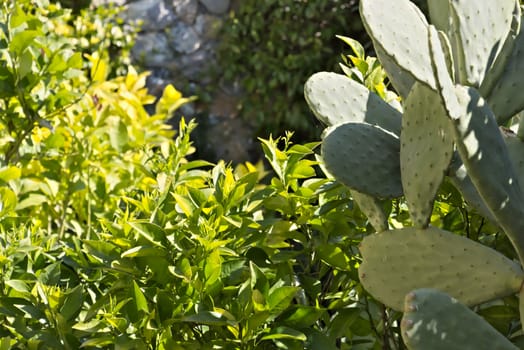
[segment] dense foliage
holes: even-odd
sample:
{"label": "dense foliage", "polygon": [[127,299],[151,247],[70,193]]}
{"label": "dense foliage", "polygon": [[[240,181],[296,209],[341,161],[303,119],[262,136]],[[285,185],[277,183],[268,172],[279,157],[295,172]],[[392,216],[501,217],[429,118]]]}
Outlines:
{"label": "dense foliage", "polygon": [[[171,130],[165,123],[173,111],[187,101],[172,85],[167,87],[158,102],[144,89],[147,73],[138,73],[127,61],[126,51],[134,30],[118,31],[116,11],[88,13],[79,18],[45,0],[2,3],[0,42],[0,325],[0,349],[320,349],[403,349],[397,321],[401,315],[385,308],[364,292],[358,278],[358,243],[373,230],[351,198],[349,190],[323,174],[316,157],[318,143],[293,144],[291,133],[279,138],[260,139],[270,169],[247,163],[234,168],[224,162],[213,164],[190,157],[194,151],[190,138],[196,124],[181,122],[178,130]],[[460,196],[445,186],[431,222],[505,250],[509,243],[493,234],[496,230],[465,210]],[[346,71],[368,79],[369,86],[380,91],[385,79],[374,60],[355,53]],[[516,310],[514,299],[508,298],[505,302],[482,310],[501,329],[509,329]],[[392,227],[401,227],[410,221],[404,202],[397,200],[385,203]],[[122,60],[110,59],[112,50],[120,49]],[[144,107],[156,102],[151,115]]]}
{"label": "dense foliage", "polygon": [[[317,144],[293,145],[288,137],[261,141],[265,152],[276,174],[263,186],[264,168],[248,164],[233,170],[229,165],[187,160],[193,149],[188,137],[195,124],[182,122],[176,138],[164,122],[173,111],[186,101],[171,85],[167,87],[152,116],[143,107],[155,101],[144,88],[146,74],[138,74],[131,66],[110,68],[107,47],[90,42],[94,51],[88,54],[82,40],[71,40],[80,20],[54,5],[41,2],[39,8],[23,1],[4,5],[2,23],[2,87],[0,195],[0,345],[1,349],[150,348],[156,349],[197,348],[315,348],[362,342],[373,346],[379,337],[369,336],[380,318],[379,306],[361,296],[356,279],[356,244],[367,229],[365,219],[351,204],[347,190],[328,179],[316,176],[316,161],[310,159]],[[120,68],[128,73],[110,78],[110,72]]]}
{"label": "dense foliage", "polygon": [[248,0],[240,2],[238,10],[233,13],[224,27],[219,54],[220,69],[226,80],[239,79],[246,95],[242,102],[242,114],[261,130],[277,133],[289,128],[309,137],[315,134],[312,115],[304,104],[302,95],[304,78],[320,70],[332,70],[336,68],[343,45],[335,36],[339,34],[348,33],[358,38],[363,29],[358,13],[358,1],[340,1],[336,0],[322,1],[267,0]]}

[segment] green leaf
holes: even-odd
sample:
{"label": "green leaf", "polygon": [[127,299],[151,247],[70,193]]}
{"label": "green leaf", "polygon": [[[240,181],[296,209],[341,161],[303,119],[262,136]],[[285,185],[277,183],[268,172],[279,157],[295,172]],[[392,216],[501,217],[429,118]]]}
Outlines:
{"label": "green leaf", "polygon": [[0,180],[4,181],[5,182],[10,182],[8,181],[19,179],[21,175],[21,170],[19,167],[13,166],[8,166],[10,167],[5,167],[1,169],[0,170]]}
{"label": "green leaf", "polygon": [[3,337],[1,338],[0,339],[0,350],[10,350],[11,348],[11,347],[12,342],[14,346],[15,341],[13,340],[9,337]]}
{"label": "green leaf", "polygon": [[48,67],[48,71],[52,74],[56,74],[65,71],[68,67],[67,63],[62,56],[58,53],[56,53],[52,58],[52,59]]}
{"label": "green leaf", "polygon": [[192,278],[193,274],[193,273],[190,262],[187,258],[184,258],[180,260],[180,261],[176,266],[176,268],[174,268],[170,267],[170,271],[173,275],[177,277],[182,278],[187,282],[190,282]]}
{"label": "green leaf", "polygon": [[308,332],[308,338],[307,343],[305,349],[308,350],[315,350],[319,349],[326,350],[336,350],[340,349],[336,345],[336,339],[326,336],[326,335],[315,330],[311,330],[311,332]]}
{"label": "green leaf", "polygon": [[59,284],[60,280],[61,272],[61,264],[60,262],[56,262],[47,266],[42,270],[38,276],[38,280],[43,284],[45,285],[52,286]]}
{"label": "green leaf", "polygon": [[219,250],[216,249],[210,253],[206,259],[205,267],[204,272],[206,279],[206,286],[212,285],[214,283],[220,278],[221,272],[221,267],[222,261]]}
{"label": "green leaf", "polygon": [[303,160],[299,162],[298,162],[296,166],[292,168],[292,173],[288,175],[290,175],[290,177],[298,179],[310,178],[316,175],[315,169],[312,167],[317,163],[312,161],[307,160]]}
{"label": "green leaf", "polygon": [[349,265],[350,260],[348,256],[342,251],[342,249],[337,246],[330,244],[325,244],[318,247],[317,250],[319,256],[324,262],[330,266],[334,267],[341,270],[348,271],[350,270],[350,263]]}
{"label": "green leaf", "polygon": [[105,261],[111,261],[120,259],[120,254],[118,250],[118,247],[111,243],[102,241],[92,240],[84,240],[83,243],[84,248],[86,249],[88,253],[104,260]]}
{"label": "green leaf", "polygon": [[508,329],[511,325],[513,321],[519,317],[518,312],[515,308],[510,307],[506,305],[494,305],[489,307],[478,310],[478,314],[488,321],[492,326],[502,333]]}
{"label": "green leaf", "polygon": [[165,256],[166,252],[163,250],[159,249],[155,247],[147,246],[137,246],[126,251],[121,254],[121,257],[124,258],[144,257],[149,256],[155,256],[160,258]]}
{"label": "green leaf", "polygon": [[301,305],[295,305],[290,313],[285,313],[287,314],[282,320],[283,323],[294,328],[305,328],[309,327],[315,323],[326,311],[315,306]]}
{"label": "green leaf", "polygon": [[274,290],[270,290],[269,295],[267,301],[270,309],[269,310],[272,315],[277,315],[284,311],[290,304],[294,298],[299,289],[300,288],[289,286],[283,286],[277,288]]}
{"label": "green leaf", "polygon": [[192,201],[188,198],[184,196],[175,193],[173,195],[175,199],[178,206],[187,217],[191,217],[195,209],[196,209]]}
{"label": "green leaf", "polygon": [[85,341],[80,345],[80,348],[92,347],[97,348],[113,345],[114,345],[115,339],[114,337],[110,336],[100,336],[98,337],[92,338]]}
{"label": "green leaf", "polygon": [[5,281],[5,284],[17,291],[23,293],[30,293],[31,289],[25,281],[13,279],[14,280],[9,280]]}
{"label": "green leaf", "polygon": [[165,236],[165,232],[163,228],[156,224],[145,221],[128,221],[127,224],[133,228],[137,233],[148,241],[159,247],[164,248],[164,242],[166,238]]}
{"label": "green leaf", "polygon": [[17,197],[15,193],[10,189],[5,187],[1,187],[3,188],[0,188],[0,217],[5,215],[14,210],[15,210],[17,203]]}
{"label": "green leaf", "polygon": [[41,194],[35,193],[30,193],[27,198],[22,199],[17,205],[16,208],[17,211],[22,210],[26,208],[35,206],[39,206],[45,203],[49,202],[49,198],[46,196]]}
{"label": "green leaf", "polygon": [[76,69],[80,69],[83,67],[83,63],[82,54],[79,52],[75,52],[74,54],[69,57],[67,61],[67,65],[69,68]]}
{"label": "green leaf", "polygon": [[23,24],[25,24],[29,21],[31,17],[25,13],[21,6],[18,4],[16,4],[13,11],[10,13],[9,22],[9,26],[11,30],[12,30]]}
{"label": "green leaf", "polygon": [[89,333],[94,333],[105,326],[104,324],[105,323],[100,320],[96,319],[93,319],[87,322],[79,322],[73,325],[72,327],[73,329]]}
{"label": "green leaf", "polygon": [[134,280],[133,282],[133,288],[132,297],[137,311],[142,311],[148,314],[149,310],[147,302],[147,301],[143,293],[138,285]]}
{"label": "green leaf", "polygon": [[252,291],[253,290],[258,290],[264,294],[265,295],[267,295],[269,288],[269,283],[267,278],[263,271],[256,265],[254,263],[250,261],[249,267],[250,267],[251,280],[250,282]]}
{"label": "green leaf", "polygon": [[357,58],[364,60],[365,58],[365,51],[362,45],[356,40],[349,37],[337,35],[336,37],[340,39],[345,43],[351,47],[352,51],[356,54]]}
{"label": "green leaf", "polygon": [[72,320],[77,316],[81,309],[84,301],[84,290],[82,285],[78,285],[72,289],[68,290],[65,294],[65,299],[61,308],[60,309],[60,313],[64,319],[68,322]]}
{"label": "green leaf", "polygon": [[262,340],[275,340],[288,339],[300,341],[306,341],[307,339],[306,335],[303,333],[297,330],[287,327],[282,326],[280,327],[276,327],[278,328],[272,330],[271,333],[263,337],[262,336]]}
{"label": "green leaf", "polygon": [[221,326],[234,325],[235,323],[230,320],[220,313],[215,311],[202,311],[202,312],[182,318],[182,322],[187,322],[191,323],[202,324],[212,326]]}
{"label": "green leaf", "polygon": [[18,56],[22,56],[23,51],[29,46],[33,45],[34,39],[40,35],[39,31],[31,30],[26,30],[17,33],[14,35],[9,45],[10,50]]}
{"label": "green leaf", "polygon": [[126,125],[124,124],[122,120],[118,120],[117,125],[110,127],[110,134],[109,132],[111,146],[119,152],[122,152],[128,144],[129,140],[128,130]]}
{"label": "green leaf", "polygon": [[21,54],[18,70],[19,78],[22,79],[28,75],[32,70],[34,58],[32,54],[28,49]]}

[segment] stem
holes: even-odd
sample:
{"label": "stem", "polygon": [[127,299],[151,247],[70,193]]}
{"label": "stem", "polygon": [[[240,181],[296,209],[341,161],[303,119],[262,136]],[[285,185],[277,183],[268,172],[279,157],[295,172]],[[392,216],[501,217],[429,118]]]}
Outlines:
{"label": "stem", "polygon": [[367,298],[364,298],[365,302],[365,309],[366,313],[368,316],[370,324],[372,330],[375,334],[377,338],[378,339],[382,338],[381,337],[380,333],[376,327],[373,321],[373,318],[369,309],[369,303]]}
{"label": "stem", "polygon": [[17,135],[15,142],[11,144],[5,154],[4,159],[5,164],[8,165],[11,161],[13,156],[17,154],[20,146],[22,143],[32,131],[33,130],[33,126],[31,124],[31,127],[23,131],[21,134]]}

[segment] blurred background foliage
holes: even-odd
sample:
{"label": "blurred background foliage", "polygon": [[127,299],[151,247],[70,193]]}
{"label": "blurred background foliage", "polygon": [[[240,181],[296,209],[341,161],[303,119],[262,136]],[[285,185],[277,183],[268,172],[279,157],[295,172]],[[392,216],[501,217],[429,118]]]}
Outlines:
{"label": "blurred background foliage", "polygon": [[[294,130],[298,139],[309,139],[317,137],[321,129],[317,127],[315,119],[303,101],[303,85],[307,77],[318,71],[341,71],[338,65],[342,60],[340,55],[349,49],[336,35],[348,36],[361,42],[367,51],[372,51],[371,42],[364,29],[358,12],[359,0],[243,0],[237,10],[232,12],[222,34],[221,45],[218,53],[219,63],[218,69],[225,79],[231,81],[238,79],[245,95],[241,102],[242,115],[252,122],[259,134],[280,134],[286,130]],[[415,1],[424,11],[426,0]]]}
{"label": "blurred background foliage", "polygon": [[[342,72],[338,64],[344,60],[341,56],[351,51],[347,45],[335,36],[340,35],[348,36],[362,43],[368,54],[373,54],[371,42],[364,29],[358,12],[359,0],[243,0],[234,3],[220,35],[220,45],[217,52],[218,64],[208,68],[215,82],[211,90],[222,84],[235,84],[240,86],[240,115],[253,127],[255,136],[266,137],[270,134],[280,135],[289,130],[294,130],[296,140],[305,141],[318,138],[322,129],[305,104],[303,97],[303,85],[307,77],[318,71],[333,71]],[[114,54],[129,48],[129,35],[109,45],[109,51],[115,59],[126,59],[127,55]],[[54,0],[76,13],[89,8],[91,0]],[[98,31],[110,33],[110,37],[116,37],[112,32],[124,27],[123,22],[105,21]],[[413,0],[425,13],[427,8],[426,0]],[[96,16],[98,9],[92,11],[85,11],[83,16]],[[199,91],[200,98],[206,101],[207,91]],[[84,37],[88,39],[90,34],[78,32],[78,37]],[[130,27],[123,30],[124,35],[130,34]]]}
{"label": "blurred background foliage", "polygon": [[[145,87],[147,73],[140,73],[127,63],[135,31],[117,19],[118,9],[83,12],[78,17],[44,0],[3,1],[0,16],[0,85],[0,319],[0,349],[243,349],[406,349],[399,336],[398,313],[387,309],[364,291],[358,279],[358,246],[363,236],[374,232],[367,219],[352,200],[350,191],[322,173],[316,155],[318,142],[294,143],[289,132],[283,137],[266,137],[259,140],[268,165],[246,163],[233,167],[222,161],[215,164],[193,158],[195,150],[190,136],[196,124],[181,122],[177,131],[164,124],[173,111],[187,101],[173,86],[168,86],[151,114],[145,107],[155,101]],[[444,184],[431,223],[510,252],[508,241],[480,217],[468,212],[461,197]],[[514,296],[500,304],[483,307],[483,315],[500,330],[509,329],[519,309]],[[410,226],[406,204],[399,200],[387,203],[391,227]],[[300,87],[307,76],[298,71],[289,73]],[[288,105],[305,106],[298,92],[295,100]],[[382,87],[382,80],[369,79],[370,87]],[[275,103],[270,99],[259,108],[273,109]],[[284,108],[280,127],[289,126]],[[342,61],[337,48],[332,64]],[[335,46],[345,47],[332,33]],[[275,100],[282,94],[278,89],[271,93]],[[355,36],[342,28],[340,34]],[[369,65],[373,73],[381,68]],[[371,62],[367,56],[357,58]]]}
{"label": "blurred background foliage", "polygon": [[244,92],[244,97],[241,103],[242,115],[250,120],[259,132],[278,134],[284,130],[294,130],[298,136],[309,137],[317,134],[320,129],[315,127],[314,120],[303,100],[303,83],[308,76],[319,70],[335,70],[344,46],[342,42],[336,38],[337,34],[351,33],[353,37],[364,39],[365,33],[358,14],[358,1],[341,1],[337,0],[317,1],[274,0],[243,0],[237,11],[231,13],[230,17],[224,28],[218,54],[221,73],[226,80],[239,80]]}

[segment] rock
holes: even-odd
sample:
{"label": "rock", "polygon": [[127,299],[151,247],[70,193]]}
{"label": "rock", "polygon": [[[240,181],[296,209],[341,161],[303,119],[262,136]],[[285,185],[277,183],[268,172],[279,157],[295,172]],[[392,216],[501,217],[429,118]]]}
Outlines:
{"label": "rock", "polygon": [[202,14],[197,16],[196,19],[194,28],[197,33],[202,37],[207,40],[212,40],[216,39],[222,27],[223,23],[222,19],[216,16],[206,14]]}
{"label": "rock", "polygon": [[165,87],[169,84],[173,84],[174,79],[171,75],[171,72],[167,69],[163,67],[159,68],[155,68],[149,70],[151,74],[147,77],[146,84],[148,89],[148,93],[158,98],[162,96]]}
{"label": "rock", "polygon": [[165,63],[173,60],[174,56],[170,49],[166,36],[162,33],[144,33],[137,37],[134,47],[132,49],[132,55],[135,60],[143,64],[146,68],[159,67],[163,67]]}
{"label": "rock", "polygon": [[237,118],[239,111],[239,107],[241,103],[241,98],[237,95],[231,94],[221,88],[213,97],[213,100],[209,109],[209,114],[222,118]]}
{"label": "rock", "polygon": [[190,26],[182,22],[178,22],[172,29],[168,30],[168,35],[172,45],[175,51],[182,54],[189,54],[193,53],[199,49],[202,44],[202,42],[199,36],[195,30]]}
{"label": "rock", "polygon": [[230,2],[229,0],[200,0],[200,1],[205,7],[208,11],[215,14],[222,15],[226,13],[229,8]]}
{"label": "rock", "polygon": [[126,4],[126,0],[92,0],[91,4],[95,7],[104,6],[111,4],[115,5],[116,6],[122,6]]}
{"label": "rock", "polygon": [[126,19],[131,21],[138,20],[144,21],[141,27],[142,31],[150,31],[161,30],[174,24],[176,20],[176,17],[172,9],[167,7],[166,6],[163,0],[143,0],[131,3],[127,6],[126,15]]}
{"label": "rock", "polygon": [[183,76],[189,80],[194,82],[198,81],[199,83],[204,84],[203,77],[201,73],[208,69],[212,63],[214,59],[213,53],[208,49],[202,49],[188,55],[184,55],[178,58],[177,63],[177,69],[180,73]]}
{"label": "rock", "polygon": [[193,24],[196,18],[198,11],[198,0],[173,0],[173,5],[176,16],[182,21],[187,24]]}
{"label": "rock", "polygon": [[202,137],[195,140],[197,144],[197,148],[205,158],[215,162],[221,159],[235,163],[241,163],[247,160],[256,161],[253,157],[255,150],[255,136],[253,130],[245,121],[240,118],[228,119],[219,118],[211,122],[207,126],[204,122],[200,131]]}

